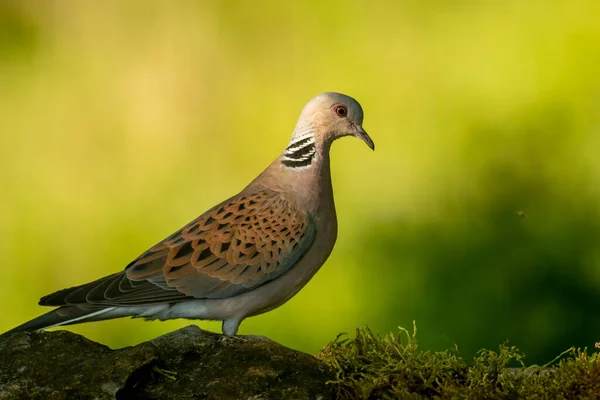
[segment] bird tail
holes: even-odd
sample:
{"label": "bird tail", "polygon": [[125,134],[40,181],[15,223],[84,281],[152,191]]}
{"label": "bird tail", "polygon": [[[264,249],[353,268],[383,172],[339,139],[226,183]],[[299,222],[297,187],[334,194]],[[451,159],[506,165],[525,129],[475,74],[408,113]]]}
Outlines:
{"label": "bird tail", "polygon": [[83,322],[89,322],[101,319],[109,319],[118,317],[122,315],[113,316],[104,314],[114,310],[116,307],[98,308],[86,308],[75,306],[64,306],[44,314],[10,330],[7,333],[23,331],[32,331]]}

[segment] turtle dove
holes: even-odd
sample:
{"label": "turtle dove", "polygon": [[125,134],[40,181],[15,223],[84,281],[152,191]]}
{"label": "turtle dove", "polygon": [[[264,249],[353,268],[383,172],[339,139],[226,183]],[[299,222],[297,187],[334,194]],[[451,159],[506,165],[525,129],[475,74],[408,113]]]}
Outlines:
{"label": "turtle dove", "polygon": [[166,320],[179,318],[223,321],[222,328],[224,335],[235,335],[242,320],[274,309],[293,297],[315,274],[325,262],[333,249],[337,234],[337,223],[330,172],[330,146],[334,140],[348,135],[360,138],[373,150],[375,145],[362,127],[363,113],[361,106],[353,98],[337,93],[323,93],[310,100],[303,109],[289,143],[281,155],[244,189],[238,194],[218,204],[132,261],[124,270],[83,285],[61,290],[42,298],[38,304],[57,308],[17,327],[11,331],[28,331],[78,323],[124,317]]}

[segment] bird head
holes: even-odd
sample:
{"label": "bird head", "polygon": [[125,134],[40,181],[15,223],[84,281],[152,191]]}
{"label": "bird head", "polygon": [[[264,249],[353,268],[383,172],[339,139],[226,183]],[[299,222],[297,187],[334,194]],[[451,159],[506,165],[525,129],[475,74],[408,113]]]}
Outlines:
{"label": "bird head", "polygon": [[328,92],[319,95],[310,100],[303,109],[296,127],[293,138],[298,139],[307,135],[307,133],[312,132],[323,141],[329,143],[338,138],[345,136],[353,136],[362,140],[374,151],[374,143],[362,126],[363,118],[363,110],[359,103],[354,99],[343,94],[332,92]]}

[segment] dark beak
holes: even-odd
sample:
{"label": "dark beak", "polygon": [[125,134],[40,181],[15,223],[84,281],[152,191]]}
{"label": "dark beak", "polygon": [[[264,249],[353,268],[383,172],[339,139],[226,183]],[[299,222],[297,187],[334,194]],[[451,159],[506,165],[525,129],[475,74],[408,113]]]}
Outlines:
{"label": "dark beak", "polygon": [[354,125],[354,129],[355,131],[354,136],[364,141],[367,145],[367,146],[373,150],[375,146],[374,143],[370,137],[367,133],[362,127],[361,125]]}

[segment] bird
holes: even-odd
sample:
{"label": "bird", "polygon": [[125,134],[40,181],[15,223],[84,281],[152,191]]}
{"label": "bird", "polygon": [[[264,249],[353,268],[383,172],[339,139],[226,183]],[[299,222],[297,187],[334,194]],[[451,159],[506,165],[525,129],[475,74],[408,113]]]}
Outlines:
{"label": "bird", "polygon": [[141,254],[121,271],[86,284],[64,289],[42,297],[38,305],[58,307],[9,331],[35,331],[60,326],[125,317],[155,320],[185,319],[222,321],[222,334],[235,336],[243,319],[276,309],[297,294],[317,272],[329,257],[336,241],[338,229],[330,169],[330,146],[337,138],[354,135],[374,151],[374,143],[363,127],[363,109],[354,98],[340,93],[326,92],[311,99],[303,108],[289,143],[278,157],[240,192],[209,209],[194,220]]}

